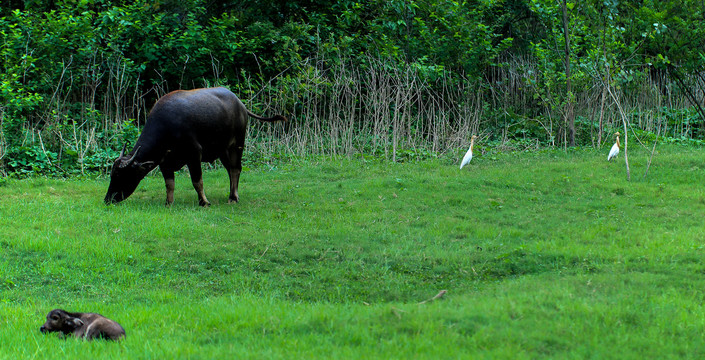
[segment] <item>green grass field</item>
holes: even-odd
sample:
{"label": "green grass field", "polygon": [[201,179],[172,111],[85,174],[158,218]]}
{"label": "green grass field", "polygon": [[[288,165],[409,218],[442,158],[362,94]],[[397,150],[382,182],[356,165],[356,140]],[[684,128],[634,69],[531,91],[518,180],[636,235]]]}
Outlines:
{"label": "green grass field", "polygon": [[[102,204],[108,179],[69,180],[35,179],[6,181],[0,191],[0,359],[64,358],[89,359],[294,359],[412,358],[703,359],[705,351],[705,148],[660,146],[647,177],[643,178],[648,152],[638,149],[630,152],[632,182],[626,180],[624,159],[607,164],[605,151],[541,152],[477,156],[462,172],[451,160],[431,160],[404,164],[361,160],[308,160],[246,170],[240,182],[240,204],[227,205],[227,174],[221,170],[208,171],[204,181],[211,208],[199,208],[187,174],[177,177],[176,201],[170,209],[163,206],[165,191],[160,174],[147,177],[130,199],[114,207]],[[67,339],[38,332],[47,313],[54,308],[103,314],[121,323],[128,335],[121,343]],[[442,299],[419,304],[446,289]]]}

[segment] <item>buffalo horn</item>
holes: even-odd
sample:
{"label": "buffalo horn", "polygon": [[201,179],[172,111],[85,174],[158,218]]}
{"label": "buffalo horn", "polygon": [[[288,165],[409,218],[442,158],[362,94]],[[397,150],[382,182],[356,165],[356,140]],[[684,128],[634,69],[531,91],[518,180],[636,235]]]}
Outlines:
{"label": "buffalo horn", "polygon": [[121,152],[119,156],[121,158],[123,157],[127,146],[127,143],[125,143]]}
{"label": "buffalo horn", "polygon": [[124,153],[125,149],[123,149],[119,158],[119,163],[118,167],[120,168],[124,168],[132,164],[133,163],[140,148],[139,146],[138,146],[135,152],[132,156],[132,157],[127,160],[123,160]]}
{"label": "buffalo horn", "polygon": [[138,146],[134,153],[132,157],[128,160],[127,165],[131,165],[134,161],[139,151],[141,146]]}

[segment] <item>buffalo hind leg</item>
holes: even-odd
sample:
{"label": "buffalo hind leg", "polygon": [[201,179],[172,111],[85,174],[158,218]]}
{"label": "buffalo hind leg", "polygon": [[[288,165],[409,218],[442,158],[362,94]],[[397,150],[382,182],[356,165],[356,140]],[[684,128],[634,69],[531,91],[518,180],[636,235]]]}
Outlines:
{"label": "buffalo hind leg", "polygon": [[190,174],[193,186],[197,193],[199,201],[199,205],[205,207],[210,205],[210,203],[207,199],[205,195],[202,174],[201,164],[200,160],[187,164]]}
{"label": "buffalo hind leg", "polygon": [[175,176],[174,171],[168,171],[161,168],[163,177],[165,181],[166,189],[166,206],[170,206],[174,201],[175,180]]}
{"label": "buffalo hind leg", "polygon": [[242,146],[233,145],[228,150],[225,156],[220,159],[222,163],[228,172],[230,183],[230,193],[228,203],[234,203],[239,202],[238,185],[242,167],[241,161],[244,150]]}

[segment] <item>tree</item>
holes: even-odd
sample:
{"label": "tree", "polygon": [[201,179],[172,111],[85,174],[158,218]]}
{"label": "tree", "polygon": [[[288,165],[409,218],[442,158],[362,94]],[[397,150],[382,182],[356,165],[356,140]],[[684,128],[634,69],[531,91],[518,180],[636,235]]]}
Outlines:
{"label": "tree", "polygon": [[[569,25],[568,14],[568,4],[566,0],[563,0],[561,5],[562,11],[562,18],[564,38],[565,59],[564,63],[566,75],[566,95],[567,99],[566,102],[565,115],[567,126],[569,147],[575,146],[575,127],[574,104],[574,96],[572,90],[571,78],[570,43],[570,37],[568,29]],[[570,6],[572,9],[573,5],[571,2]]]}

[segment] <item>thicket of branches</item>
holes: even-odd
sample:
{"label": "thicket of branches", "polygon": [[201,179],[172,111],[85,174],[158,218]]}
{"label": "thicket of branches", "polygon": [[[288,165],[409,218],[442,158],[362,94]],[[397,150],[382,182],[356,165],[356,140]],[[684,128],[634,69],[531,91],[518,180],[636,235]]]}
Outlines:
{"label": "thicket of branches", "polygon": [[672,138],[702,140],[705,135],[705,12],[700,1],[656,1],[622,2],[615,0],[573,2],[549,0],[463,1],[372,0],[359,2],[344,0],[310,1],[208,1],[204,0],[132,1],[90,0],[71,1],[3,0],[0,9],[0,172],[7,174],[49,173],[70,174],[105,170],[125,143],[134,141],[152,103],[170,90],[220,85],[235,91],[255,113],[284,113],[291,121],[287,127],[252,124],[247,157],[251,161],[265,161],[272,156],[365,153],[395,160],[448,153],[466,146],[472,133],[480,134],[484,142],[507,147],[603,145],[615,129],[628,126],[630,133],[648,140],[658,134]]}

